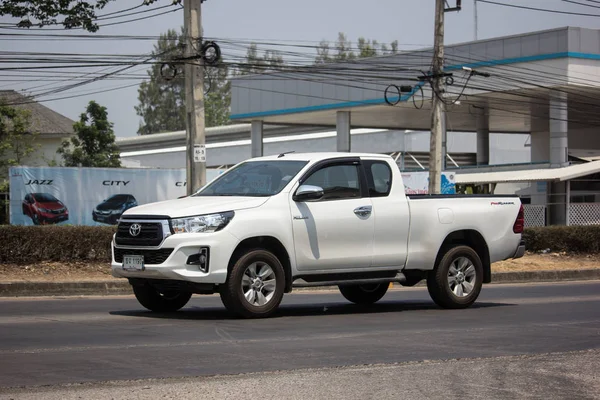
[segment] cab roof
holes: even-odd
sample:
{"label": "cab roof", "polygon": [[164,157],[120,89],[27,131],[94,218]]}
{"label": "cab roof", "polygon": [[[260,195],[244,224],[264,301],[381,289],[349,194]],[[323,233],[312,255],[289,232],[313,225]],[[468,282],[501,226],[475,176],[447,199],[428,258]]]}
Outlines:
{"label": "cab roof", "polygon": [[350,157],[386,159],[394,160],[391,156],[383,154],[371,153],[338,152],[322,152],[302,153],[288,152],[290,153],[285,153],[273,155],[258,157],[247,160],[248,161],[275,160],[282,160],[305,161],[312,162],[335,158],[346,158]]}

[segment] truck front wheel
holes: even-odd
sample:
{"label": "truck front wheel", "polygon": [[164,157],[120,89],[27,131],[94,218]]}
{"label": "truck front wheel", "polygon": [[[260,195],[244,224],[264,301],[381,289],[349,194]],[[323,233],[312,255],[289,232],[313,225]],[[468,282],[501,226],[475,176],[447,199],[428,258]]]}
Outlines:
{"label": "truck front wheel", "polygon": [[461,245],[447,249],[437,266],[429,274],[427,280],[427,285],[429,293],[433,301],[441,307],[449,309],[457,309],[466,308],[472,305],[476,300],[481,290],[483,278],[483,269],[481,260],[477,253],[469,246]]}
{"label": "truck front wheel", "polygon": [[133,285],[133,291],[139,303],[146,308],[155,312],[171,312],[179,310],[187,304],[193,294],[189,292],[172,291],[172,292],[160,293],[150,285]]}
{"label": "truck front wheel", "polygon": [[373,304],[381,299],[386,293],[389,287],[389,283],[380,283],[378,284],[352,285],[340,285],[338,286],[341,293],[347,300],[356,304],[365,305]]}
{"label": "truck front wheel", "polygon": [[266,250],[256,249],[245,252],[238,257],[229,271],[227,281],[220,289],[220,295],[223,303],[229,311],[245,318],[258,318],[271,316],[276,311],[284,295],[285,276],[282,264],[274,254]]}

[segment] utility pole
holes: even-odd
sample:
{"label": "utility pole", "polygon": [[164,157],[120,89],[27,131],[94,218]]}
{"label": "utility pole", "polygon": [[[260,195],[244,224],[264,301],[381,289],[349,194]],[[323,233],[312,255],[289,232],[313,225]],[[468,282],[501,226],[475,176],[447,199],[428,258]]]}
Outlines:
{"label": "utility pole", "polygon": [[185,77],[186,127],[187,139],[186,148],[187,196],[192,194],[206,184],[205,119],[204,100],[204,61],[202,57],[194,57],[201,53],[202,44],[201,5],[202,0],[184,0],[184,30],[186,38],[185,59]]}
{"label": "utility pole", "polygon": [[478,40],[478,18],[477,1],[479,0],[473,0],[474,2],[474,40]]}
{"label": "utility pole", "polygon": [[429,175],[429,183],[428,194],[439,194],[441,190],[442,148],[443,131],[445,119],[445,114],[442,89],[444,50],[444,24],[445,0],[436,0],[435,11],[434,40],[432,82],[433,95],[432,106],[432,124],[430,140]]}

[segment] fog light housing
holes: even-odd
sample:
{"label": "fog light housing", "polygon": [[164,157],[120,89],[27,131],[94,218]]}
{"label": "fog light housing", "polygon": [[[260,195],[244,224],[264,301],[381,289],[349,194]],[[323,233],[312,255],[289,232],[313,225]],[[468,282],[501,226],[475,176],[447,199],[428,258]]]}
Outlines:
{"label": "fog light housing", "polygon": [[198,267],[201,272],[208,272],[209,266],[209,249],[205,247],[200,248],[199,252],[189,256],[186,263],[188,265],[193,265]]}

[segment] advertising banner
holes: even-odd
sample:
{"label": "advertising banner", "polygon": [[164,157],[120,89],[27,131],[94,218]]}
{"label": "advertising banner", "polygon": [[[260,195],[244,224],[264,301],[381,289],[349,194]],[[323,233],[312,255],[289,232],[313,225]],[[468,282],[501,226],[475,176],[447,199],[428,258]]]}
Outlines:
{"label": "advertising banner", "polygon": [[[10,224],[18,225],[59,224],[82,225],[114,225],[124,211],[137,205],[177,198],[186,195],[186,169],[141,169],[42,167],[11,167],[9,171],[10,177]],[[206,174],[208,183],[225,170],[209,169]]]}
{"label": "advertising banner", "polygon": [[[407,172],[402,174],[406,194],[428,194],[429,182],[429,172],[425,171],[423,172],[419,171],[417,172]],[[456,194],[455,174],[448,172],[443,172],[441,176],[441,194]]]}

